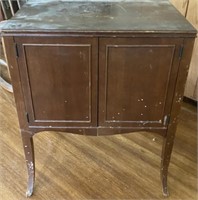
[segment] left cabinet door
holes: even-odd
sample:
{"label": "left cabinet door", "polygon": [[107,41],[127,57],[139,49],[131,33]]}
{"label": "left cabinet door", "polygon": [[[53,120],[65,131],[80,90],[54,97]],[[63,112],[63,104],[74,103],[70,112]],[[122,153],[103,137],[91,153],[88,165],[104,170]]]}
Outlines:
{"label": "left cabinet door", "polygon": [[63,37],[40,37],[27,37],[16,37],[15,40],[18,53],[18,59],[19,70],[27,113],[29,126],[33,126],[84,127],[97,126],[97,77],[98,43],[97,38]]}

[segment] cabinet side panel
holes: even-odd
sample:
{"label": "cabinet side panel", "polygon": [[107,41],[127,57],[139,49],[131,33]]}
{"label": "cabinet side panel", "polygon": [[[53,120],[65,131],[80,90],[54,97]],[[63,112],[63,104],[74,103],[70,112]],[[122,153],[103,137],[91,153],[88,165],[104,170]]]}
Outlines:
{"label": "cabinet side panel", "polygon": [[21,85],[21,81],[19,72],[19,68],[18,66],[16,53],[15,44],[13,37],[10,37],[6,36],[8,37],[3,37],[3,42],[5,47],[5,51],[8,63],[10,73],[12,82],[13,89],[15,100],[17,111],[19,122],[20,128],[26,130],[28,130],[27,121],[26,114],[25,116],[26,110],[23,95],[23,93]]}
{"label": "cabinet side panel", "polygon": [[[168,127],[163,143],[162,153],[161,166],[161,175],[163,187],[163,191],[167,194],[167,182],[168,168],[170,160],[173,147],[176,130],[179,112],[180,111],[182,99],[184,91],[184,88],[186,80],[192,52],[193,47],[194,39],[184,39],[184,49],[183,56],[181,60],[177,79],[172,106],[170,121]],[[188,135],[188,133],[185,134]]]}
{"label": "cabinet side panel", "polygon": [[193,47],[194,43],[194,39],[188,38],[186,39],[184,39],[184,47],[183,56],[180,63],[178,75],[176,84],[175,89],[173,101],[172,103],[171,114],[170,122],[168,128],[168,134],[170,137],[172,133],[174,136],[174,134],[176,130],[176,126],[180,109],[181,108],[181,104],[184,92],[185,85],[189,68],[190,62],[191,60]]}

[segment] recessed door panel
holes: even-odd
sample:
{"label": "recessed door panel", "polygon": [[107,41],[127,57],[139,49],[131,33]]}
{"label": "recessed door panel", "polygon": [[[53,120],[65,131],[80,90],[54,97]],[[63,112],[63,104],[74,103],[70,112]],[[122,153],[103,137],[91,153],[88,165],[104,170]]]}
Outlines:
{"label": "recessed door panel", "polygon": [[167,41],[143,39],[101,39],[100,42],[100,99],[100,126],[138,126],[143,124],[146,126],[165,126],[165,121],[169,113],[170,107],[168,107],[167,103],[171,98],[173,91],[173,87],[169,84],[173,84],[176,79],[175,73],[179,64],[179,56],[175,57],[179,47],[177,44],[180,41]]}
{"label": "recessed door panel", "polygon": [[[57,41],[53,39],[43,40],[39,44],[39,41],[23,41],[20,47],[23,55],[18,57],[22,65],[22,72],[23,86],[25,94],[26,103],[31,125],[35,125],[42,124],[42,125],[49,124],[61,126],[64,124],[68,126],[78,125],[83,126],[88,126],[92,125],[96,126],[97,121],[96,116],[97,97],[96,90],[96,82],[97,54],[93,52],[97,50],[97,44],[95,39],[83,39],[79,41],[71,38],[66,40],[62,39]],[[26,79],[23,73],[27,74]]]}

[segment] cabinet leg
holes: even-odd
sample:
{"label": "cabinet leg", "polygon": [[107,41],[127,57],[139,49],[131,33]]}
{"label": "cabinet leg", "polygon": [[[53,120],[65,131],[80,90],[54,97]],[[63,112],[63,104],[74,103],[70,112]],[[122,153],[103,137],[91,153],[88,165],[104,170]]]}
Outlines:
{"label": "cabinet leg", "polygon": [[35,165],[34,150],[32,134],[28,131],[21,131],[22,138],[24,150],[26,162],[28,173],[28,183],[27,187],[26,196],[29,197],[32,195],[33,191],[34,184],[35,178]]}
{"label": "cabinet leg", "polygon": [[170,161],[172,151],[175,135],[175,131],[168,131],[166,136],[164,138],[162,150],[161,161],[161,177],[163,193],[164,196],[169,196],[168,187],[167,183],[168,169]]}
{"label": "cabinet leg", "polygon": [[169,193],[167,183],[167,175],[168,175],[167,171],[163,170],[163,167],[161,170],[161,175],[162,187],[163,195],[167,197],[168,195],[169,197]]}

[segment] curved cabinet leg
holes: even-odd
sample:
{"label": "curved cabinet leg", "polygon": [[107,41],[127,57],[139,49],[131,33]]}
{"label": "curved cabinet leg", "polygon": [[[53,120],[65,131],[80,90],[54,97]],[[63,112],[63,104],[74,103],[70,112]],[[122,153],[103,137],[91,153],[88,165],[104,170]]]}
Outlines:
{"label": "curved cabinet leg", "polygon": [[33,192],[34,183],[35,179],[35,163],[34,152],[33,139],[32,135],[29,131],[25,131],[21,130],[22,139],[23,143],[24,150],[26,162],[28,173],[28,182],[26,194],[27,197],[31,196]]}
{"label": "curved cabinet leg", "polygon": [[162,150],[161,161],[161,177],[163,193],[164,196],[169,196],[168,187],[167,183],[168,169],[170,161],[172,150],[174,142],[175,134],[175,130],[168,130],[167,134],[164,138]]}

